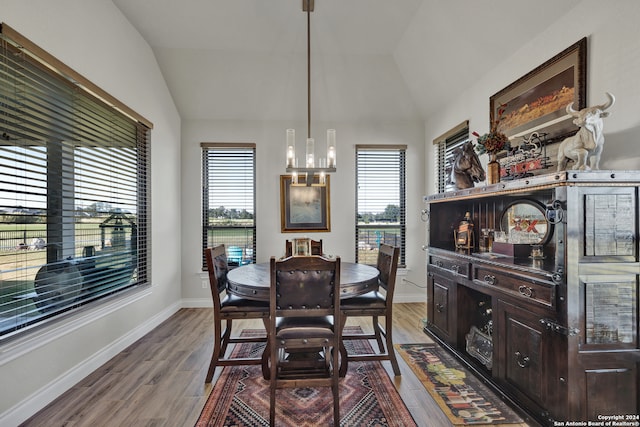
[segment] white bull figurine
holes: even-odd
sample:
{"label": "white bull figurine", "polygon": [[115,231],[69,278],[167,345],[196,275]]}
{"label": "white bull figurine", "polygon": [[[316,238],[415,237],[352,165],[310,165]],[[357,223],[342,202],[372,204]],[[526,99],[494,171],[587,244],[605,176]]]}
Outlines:
{"label": "white bull figurine", "polygon": [[599,105],[585,108],[579,111],[573,110],[573,103],[568,104],[566,108],[567,113],[575,118],[572,122],[581,128],[576,134],[563,140],[558,149],[558,154],[557,158],[558,162],[557,171],[565,170],[569,159],[574,162],[572,169],[577,170],[598,170],[604,142],[603,127],[603,118],[610,114],[605,111],[615,103],[615,97],[607,91],[606,94],[609,99],[606,103]]}

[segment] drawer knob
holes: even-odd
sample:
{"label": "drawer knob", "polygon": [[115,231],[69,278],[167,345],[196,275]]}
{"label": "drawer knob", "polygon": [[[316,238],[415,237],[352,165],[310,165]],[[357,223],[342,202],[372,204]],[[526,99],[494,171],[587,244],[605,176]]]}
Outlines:
{"label": "drawer knob", "polygon": [[484,276],[484,280],[487,284],[491,285],[495,285],[496,281],[496,277],[488,274]]}
{"label": "drawer knob", "polygon": [[518,351],[517,350],[515,354],[516,358],[516,361],[519,367],[524,368],[530,366],[530,358],[527,356],[525,356]]}
{"label": "drawer knob", "polygon": [[454,265],[451,266],[451,270],[455,272],[455,273],[459,273],[460,267],[460,266],[454,264]]}
{"label": "drawer knob", "polygon": [[440,313],[442,313],[444,310],[444,305],[439,303],[438,303],[434,306],[436,307],[436,311]]}
{"label": "drawer knob", "polygon": [[443,267],[443,265],[442,261],[436,261],[436,266],[441,267]]}
{"label": "drawer knob", "polygon": [[533,290],[532,288],[527,286],[521,285],[518,289],[521,295],[522,295],[528,298],[532,298],[533,296]]}

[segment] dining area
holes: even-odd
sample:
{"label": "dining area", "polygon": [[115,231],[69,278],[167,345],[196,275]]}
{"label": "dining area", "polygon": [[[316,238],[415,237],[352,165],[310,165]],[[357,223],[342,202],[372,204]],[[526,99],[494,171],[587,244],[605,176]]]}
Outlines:
{"label": "dining area", "polygon": [[[393,307],[392,303],[398,265],[399,248],[383,243],[379,245],[376,266],[344,261],[338,256],[324,254],[321,241],[303,238],[286,240],[284,256],[272,256],[269,262],[243,265],[231,269],[228,264],[226,248],[223,244],[205,249],[205,256],[213,301],[214,321],[213,349],[205,383],[211,383],[218,367],[259,365],[263,380],[269,384],[269,425],[277,425],[278,388],[310,388],[327,387],[331,389],[333,404],[333,425],[340,425],[340,382],[347,374],[350,362],[390,361],[394,376],[401,376],[392,338]],[[240,321],[252,318],[262,323],[264,332],[245,336],[233,330],[233,320]],[[348,351],[347,341],[375,341],[378,349],[365,353]],[[256,343],[261,350],[238,358],[232,347],[247,343]],[[350,317],[364,318],[371,326],[366,334],[359,328],[344,328]]]}

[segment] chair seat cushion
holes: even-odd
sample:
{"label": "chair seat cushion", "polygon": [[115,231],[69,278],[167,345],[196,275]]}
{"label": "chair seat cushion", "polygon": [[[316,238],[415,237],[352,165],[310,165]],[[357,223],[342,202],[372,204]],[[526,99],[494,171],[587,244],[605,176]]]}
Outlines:
{"label": "chair seat cushion", "polygon": [[269,310],[269,303],[264,301],[257,301],[244,298],[233,295],[227,294],[221,302],[221,306],[220,311],[224,313],[224,312],[239,311],[256,312],[257,311],[264,312],[268,314]]}
{"label": "chair seat cushion", "polygon": [[341,300],[341,310],[358,309],[384,309],[386,306],[386,300],[384,296],[377,291],[372,291],[365,294],[359,296],[348,298]]}
{"label": "chair seat cushion", "polygon": [[276,337],[280,339],[313,338],[330,338],[334,335],[333,324],[333,320],[332,316],[326,316],[322,317],[312,318],[298,317],[282,318],[278,319],[276,326]]}

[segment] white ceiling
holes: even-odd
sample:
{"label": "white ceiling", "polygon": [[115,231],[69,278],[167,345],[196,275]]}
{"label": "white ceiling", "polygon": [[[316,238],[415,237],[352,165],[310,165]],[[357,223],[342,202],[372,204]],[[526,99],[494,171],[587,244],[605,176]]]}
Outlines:
{"label": "white ceiling", "polygon": [[[312,90],[312,113],[314,120],[332,121],[389,120],[412,120],[426,117],[455,91],[459,93],[473,84],[478,75],[504,60],[554,21],[583,0],[315,0],[315,11],[311,14]],[[182,118],[210,120],[304,120],[307,114],[306,19],[300,0],[112,0],[151,46]]]}

